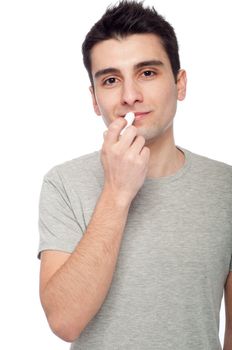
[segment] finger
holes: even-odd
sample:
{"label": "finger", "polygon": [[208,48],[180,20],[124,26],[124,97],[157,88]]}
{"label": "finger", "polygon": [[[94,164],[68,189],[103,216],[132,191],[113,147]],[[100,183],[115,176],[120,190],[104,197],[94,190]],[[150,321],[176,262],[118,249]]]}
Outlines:
{"label": "finger", "polygon": [[141,152],[140,153],[141,157],[143,157],[143,159],[147,162],[149,161],[150,155],[150,149],[147,147],[143,147]]}
{"label": "finger", "polygon": [[110,124],[107,132],[105,136],[105,141],[110,144],[116,143],[118,141],[121,130],[126,126],[126,120],[123,119],[125,118],[119,117]]}
{"label": "finger", "polygon": [[136,137],[130,148],[132,152],[137,153],[135,154],[139,154],[143,148],[145,144],[145,138],[142,136],[140,135]]}
{"label": "finger", "polygon": [[136,127],[132,125],[125,129],[126,130],[122,133],[124,134],[120,136],[120,144],[122,148],[127,149],[130,147],[134,140],[137,135],[137,131],[138,132]]}

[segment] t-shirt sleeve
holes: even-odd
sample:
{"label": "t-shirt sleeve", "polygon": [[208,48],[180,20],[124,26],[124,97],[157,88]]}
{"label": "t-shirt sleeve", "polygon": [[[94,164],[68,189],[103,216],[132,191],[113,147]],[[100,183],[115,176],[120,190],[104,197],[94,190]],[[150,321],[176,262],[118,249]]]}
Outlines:
{"label": "t-shirt sleeve", "polygon": [[40,253],[45,250],[58,250],[70,253],[74,250],[78,242],[82,237],[84,232],[75,215],[68,195],[56,168],[52,168],[44,177],[39,202],[39,241],[38,258],[40,258]]}
{"label": "t-shirt sleeve", "polygon": [[231,273],[232,271],[232,257],[231,255],[230,268]]}

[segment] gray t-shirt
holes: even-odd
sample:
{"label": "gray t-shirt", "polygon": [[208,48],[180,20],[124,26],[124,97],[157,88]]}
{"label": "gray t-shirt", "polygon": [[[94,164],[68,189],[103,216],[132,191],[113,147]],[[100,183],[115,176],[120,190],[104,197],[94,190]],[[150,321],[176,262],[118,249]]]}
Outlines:
{"label": "gray t-shirt", "polygon": [[[232,167],[226,164],[193,153],[178,146],[185,154],[185,165],[173,175],[156,179],[146,179],[131,205],[111,286],[104,302],[98,313],[90,322],[77,340],[71,346],[72,350],[195,350],[221,350],[219,338],[219,315],[224,285],[228,274],[232,267],[231,261],[232,249]],[[39,252],[49,249],[72,252],[86,229],[103,186],[104,174],[100,159],[100,150],[64,163],[53,168],[45,175],[40,198],[40,216],[39,220],[40,238]]]}

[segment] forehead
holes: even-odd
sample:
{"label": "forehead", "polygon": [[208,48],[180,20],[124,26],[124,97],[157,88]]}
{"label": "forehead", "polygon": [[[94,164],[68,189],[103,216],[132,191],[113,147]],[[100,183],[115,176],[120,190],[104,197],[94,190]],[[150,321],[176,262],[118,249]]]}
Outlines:
{"label": "forehead", "polygon": [[124,38],[112,39],[105,40],[97,44],[92,48],[91,55],[92,72],[93,74],[100,69],[104,69],[108,67],[114,67],[120,69],[127,69],[135,65],[139,62],[151,60],[161,60],[164,64],[170,68],[170,64],[169,59],[159,37],[153,34],[133,34],[135,35],[130,35]]}

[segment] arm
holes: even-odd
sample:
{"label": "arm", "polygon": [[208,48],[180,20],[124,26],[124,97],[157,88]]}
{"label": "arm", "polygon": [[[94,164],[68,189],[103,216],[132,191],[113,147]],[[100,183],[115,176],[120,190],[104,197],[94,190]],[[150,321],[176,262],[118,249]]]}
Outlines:
{"label": "arm", "polygon": [[103,193],[97,205],[91,221],[82,239],[77,246],[75,250],[71,255],[59,252],[46,251],[42,253],[41,260],[41,285],[40,289],[41,301],[50,325],[56,335],[67,341],[74,341],[92,318],[97,312],[104,300],[110,286],[118,254],[123,231],[127,217],[128,207],[118,206],[113,200],[108,193]]}
{"label": "arm", "polygon": [[225,286],[225,291],[224,295],[225,303],[225,307],[226,323],[225,330],[224,345],[223,350],[231,350],[232,348],[232,272],[230,272],[227,278],[227,280]]}
{"label": "arm", "polygon": [[126,130],[122,137],[118,140],[121,129],[125,126],[125,121],[121,118],[111,124],[105,138],[102,150],[102,159],[105,175],[104,187],[90,222],[83,237],[72,254],[57,252],[46,251],[42,253],[41,260],[40,291],[41,301],[49,323],[52,329],[58,336],[67,341],[74,341],[80,334],[100,308],[110,287],[119,251],[121,241],[131,201],[143,183],[146,175],[149,157],[149,150],[144,147],[144,138],[136,136],[137,132],[136,128],[132,126]]}

